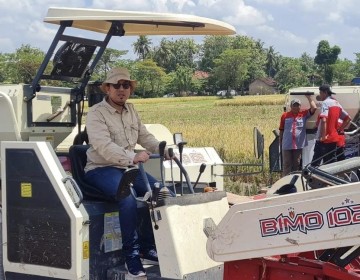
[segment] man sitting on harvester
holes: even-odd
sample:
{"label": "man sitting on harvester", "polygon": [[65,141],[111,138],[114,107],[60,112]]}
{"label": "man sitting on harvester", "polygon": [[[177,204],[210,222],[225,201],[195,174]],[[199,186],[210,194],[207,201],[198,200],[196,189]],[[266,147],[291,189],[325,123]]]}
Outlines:
{"label": "man sitting on harvester", "polygon": [[[128,70],[124,68],[113,68],[108,74],[100,89],[107,94],[103,101],[91,107],[87,116],[86,124],[90,147],[87,153],[87,159],[85,181],[102,191],[106,195],[115,196],[120,182],[126,169],[141,162],[146,162],[149,158],[150,154],[158,152],[159,143],[151,133],[146,129],[132,103],[127,103],[127,100],[134,91],[136,86],[136,81],[131,79]],[[120,223],[126,267],[132,277],[146,276],[141,260],[143,258],[154,263],[158,262],[151,222],[140,239],[137,230],[137,202],[128,189],[121,191],[126,194],[119,200]],[[133,188],[138,196],[144,196],[147,190],[146,185],[139,172],[133,183]],[[148,180],[152,188],[157,180],[147,173]],[[134,149],[137,143],[147,150],[136,153]]]}

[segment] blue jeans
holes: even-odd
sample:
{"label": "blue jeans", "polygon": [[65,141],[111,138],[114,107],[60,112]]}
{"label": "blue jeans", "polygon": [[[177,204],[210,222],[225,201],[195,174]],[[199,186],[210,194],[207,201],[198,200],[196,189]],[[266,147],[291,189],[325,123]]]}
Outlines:
{"label": "blue jeans", "polygon": [[[133,257],[139,255],[139,250],[146,251],[155,247],[155,243],[149,212],[147,207],[137,208],[137,202],[131,194],[129,196],[118,202],[119,208],[119,216],[123,247],[123,251],[126,257]],[[85,181],[100,190],[105,194],[111,196],[115,196],[121,179],[125,170],[110,166],[108,167],[101,167],[88,171],[85,175]],[[133,188],[136,192],[137,196],[144,196],[147,190],[145,183],[140,173],[133,184]],[[150,184],[152,189],[157,180],[149,174],[146,174]]]}

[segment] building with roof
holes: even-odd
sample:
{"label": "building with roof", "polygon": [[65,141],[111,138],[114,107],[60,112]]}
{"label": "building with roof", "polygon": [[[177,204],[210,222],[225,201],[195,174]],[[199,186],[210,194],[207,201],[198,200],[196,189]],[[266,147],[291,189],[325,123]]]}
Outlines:
{"label": "building with roof", "polygon": [[258,78],[253,81],[249,86],[249,95],[258,95],[273,94],[278,93],[277,84],[275,80],[270,77],[265,77],[267,78]]}

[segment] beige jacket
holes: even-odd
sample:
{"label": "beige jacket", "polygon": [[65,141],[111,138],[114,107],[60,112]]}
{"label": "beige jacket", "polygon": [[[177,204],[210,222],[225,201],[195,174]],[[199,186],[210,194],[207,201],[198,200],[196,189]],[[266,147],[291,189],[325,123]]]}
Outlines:
{"label": "beige jacket", "polygon": [[120,168],[126,168],[133,164],[133,160],[135,156],[134,148],[137,143],[152,153],[158,153],[159,141],[146,129],[132,103],[126,103],[121,113],[114,108],[104,100],[90,108],[86,120],[86,129],[88,134],[90,147],[87,152],[87,163],[85,168],[85,172],[98,167],[113,166]]}

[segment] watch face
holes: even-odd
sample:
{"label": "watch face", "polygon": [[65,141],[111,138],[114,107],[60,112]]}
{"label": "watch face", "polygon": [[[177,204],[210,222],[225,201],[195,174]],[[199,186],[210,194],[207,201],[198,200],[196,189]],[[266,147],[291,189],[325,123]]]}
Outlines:
{"label": "watch face", "polygon": [[183,141],[182,133],[174,133],[174,143],[177,145]]}

